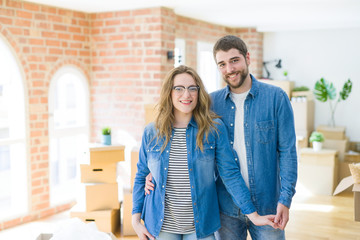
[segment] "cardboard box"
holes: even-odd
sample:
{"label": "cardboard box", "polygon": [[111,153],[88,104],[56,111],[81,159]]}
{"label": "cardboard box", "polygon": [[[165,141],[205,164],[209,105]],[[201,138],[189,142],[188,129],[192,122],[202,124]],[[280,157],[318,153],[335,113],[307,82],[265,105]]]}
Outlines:
{"label": "cardboard box", "polygon": [[149,123],[154,121],[156,116],[156,104],[147,104],[144,106],[145,112],[145,125],[149,124]]}
{"label": "cardboard box", "polygon": [[337,184],[338,180],[338,162],[337,151],[324,149],[318,152],[314,152],[312,148],[304,148],[300,150],[299,169],[299,182],[311,192],[314,194],[325,195],[331,196]]}
{"label": "cardboard box", "polygon": [[53,234],[51,233],[42,233],[35,239],[38,240],[50,240],[53,236]]}
{"label": "cardboard box", "polygon": [[303,131],[297,130],[295,131],[296,133],[296,138],[298,150],[302,148],[308,148],[309,144],[309,138],[310,134],[309,131]]}
{"label": "cardboard box", "polygon": [[347,138],[343,139],[344,140],[340,140],[326,139],[326,137],[322,145],[324,149],[330,149],[337,150],[338,152],[339,161],[344,161],[345,157],[345,153],[348,151],[349,147],[349,142]]}
{"label": "cardboard box", "polygon": [[321,125],[316,128],[316,131],[323,133],[325,139],[331,140],[341,140],[345,139],[345,127],[339,126],[333,127]]}
{"label": "cardboard box", "polygon": [[341,181],[334,191],[333,195],[336,195],[342,192],[348,188],[352,186],[353,186],[352,190],[354,193],[354,217],[355,221],[360,221],[360,182],[359,178],[360,174],[360,169],[358,173],[351,172],[351,176],[349,176],[341,180]]}
{"label": "cardboard box", "polygon": [[109,183],[107,184],[85,184],[85,211],[89,212],[92,211],[102,210],[117,209],[119,208],[118,189],[118,184],[116,183]]}
{"label": "cardboard box", "polygon": [[133,236],[137,235],[135,231],[132,226],[132,193],[126,192],[124,192],[124,197],[122,205],[123,217],[122,228],[122,232],[123,236]]}
{"label": "cardboard box", "polygon": [[344,161],[346,162],[353,163],[360,163],[360,153],[359,153],[353,151],[345,153]]}
{"label": "cardboard box", "polygon": [[[53,236],[53,234],[43,233],[39,235],[36,239],[37,240],[50,240]],[[113,235],[115,234],[109,233],[109,237],[110,236],[112,240],[117,240],[117,238]]]}
{"label": "cardboard box", "polygon": [[90,152],[90,163],[91,165],[100,164],[104,165],[107,164],[116,163],[120,161],[124,161],[124,151],[125,147],[122,145],[111,145],[107,146],[103,145],[93,145],[89,148]]}
{"label": "cardboard box", "polygon": [[292,91],[291,95],[291,99],[293,97],[297,98],[298,97],[305,97],[307,101],[314,100],[314,96],[312,91]]}
{"label": "cardboard box", "polygon": [[95,222],[96,225],[99,231],[110,233],[110,232],[116,235],[120,234],[120,209],[116,209],[97,211],[88,212],[80,211],[78,211],[82,209],[77,209],[77,205],[71,210],[70,215],[72,217],[76,217],[80,219],[84,222],[87,223],[91,222]]}
{"label": "cardboard box", "polygon": [[309,100],[311,101],[299,102],[291,102],[293,110],[294,115],[295,129],[297,131],[305,131],[312,132],[314,128],[314,105],[315,105],[313,100]]}
{"label": "cardboard box", "polygon": [[85,164],[80,164],[81,178],[81,183],[116,183],[117,177],[117,166],[116,162],[111,164],[95,164],[91,165]]}
{"label": "cardboard box", "polygon": [[139,158],[139,151],[137,150],[133,150],[131,153],[131,193],[134,186],[134,181],[137,170],[137,165]]}
{"label": "cardboard box", "polygon": [[294,81],[278,80],[261,79],[258,81],[265,83],[279,87],[285,91],[289,98],[290,100],[292,90],[294,87]]}

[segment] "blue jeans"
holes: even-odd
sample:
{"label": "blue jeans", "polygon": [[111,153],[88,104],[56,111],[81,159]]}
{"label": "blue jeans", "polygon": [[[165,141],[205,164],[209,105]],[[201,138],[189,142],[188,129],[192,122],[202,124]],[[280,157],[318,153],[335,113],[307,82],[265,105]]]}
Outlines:
{"label": "blue jeans", "polygon": [[[159,235],[156,239],[157,240],[197,240],[196,233],[184,234],[177,234],[165,232],[161,231]],[[215,240],[215,238],[213,234],[209,236],[204,238],[198,239],[201,240]]]}
{"label": "blue jeans", "polygon": [[249,230],[252,240],[285,240],[285,235],[284,231],[279,229],[275,229],[270,226],[257,226],[252,223],[245,214],[241,214],[239,218],[231,217],[221,213],[220,216],[221,224],[221,228],[215,234],[217,240],[247,240],[247,230]]}

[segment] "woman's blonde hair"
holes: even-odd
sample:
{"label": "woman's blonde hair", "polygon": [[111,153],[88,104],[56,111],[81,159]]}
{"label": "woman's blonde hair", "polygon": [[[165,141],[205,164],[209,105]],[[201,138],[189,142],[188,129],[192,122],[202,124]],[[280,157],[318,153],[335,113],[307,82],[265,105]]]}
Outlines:
{"label": "woman's blonde hair", "polygon": [[173,104],[171,95],[174,85],[174,80],[175,76],[179,74],[186,73],[192,76],[197,86],[199,86],[198,95],[198,101],[196,106],[192,113],[195,121],[198,126],[198,132],[196,138],[196,143],[197,147],[199,147],[202,152],[203,148],[203,137],[205,133],[205,139],[207,139],[209,133],[212,127],[217,132],[215,125],[216,123],[213,119],[218,117],[215,113],[210,110],[211,100],[209,94],[206,92],[205,87],[201,79],[193,68],[182,65],[171,70],[166,76],[162,84],[161,92],[159,101],[157,105],[157,111],[155,119],[155,128],[157,129],[158,137],[164,137],[165,139],[164,145],[162,147],[162,151],[169,141],[172,133],[172,128],[175,119],[173,109]]}

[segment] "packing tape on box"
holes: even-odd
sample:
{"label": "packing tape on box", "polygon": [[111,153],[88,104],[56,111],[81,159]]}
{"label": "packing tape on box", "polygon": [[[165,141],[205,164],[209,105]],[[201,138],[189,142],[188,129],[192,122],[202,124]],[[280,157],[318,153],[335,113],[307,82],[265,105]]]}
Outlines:
{"label": "packing tape on box", "polygon": [[360,163],[356,163],[358,164],[349,164],[350,171],[352,176],[355,183],[360,184]]}

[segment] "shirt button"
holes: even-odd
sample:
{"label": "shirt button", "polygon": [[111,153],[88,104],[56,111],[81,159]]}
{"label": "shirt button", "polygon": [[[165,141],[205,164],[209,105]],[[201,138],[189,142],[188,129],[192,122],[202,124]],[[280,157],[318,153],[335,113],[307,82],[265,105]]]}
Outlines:
{"label": "shirt button", "polygon": [[168,153],[170,151],[167,150],[166,152]]}
{"label": "shirt button", "polygon": [[194,186],[191,187],[194,188]]}
{"label": "shirt button", "polygon": [[231,123],[230,126],[233,126],[233,123]]}
{"label": "shirt button", "polygon": [[197,223],[200,221],[196,220],[196,224]]}
{"label": "shirt button", "polygon": [[249,124],[245,123],[245,127],[248,127],[248,125]]}
{"label": "shirt button", "polygon": [[235,161],[239,160],[237,159],[239,158],[235,158]]}
{"label": "shirt button", "polygon": [[232,146],[233,142],[233,141],[231,141],[230,143]]}
{"label": "shirt button", "polygon": [[196,205],[196,202],[194,202],[194,205]]}
{"label": "shirt button", "polygon": [[164,185],[162,185],[162,188],[164,188]]}
{"label": "shirt button", "polygon": [[188,153],[190,154],[190,150]]}
{"label": "shirt button", "polygon": [[167,170],[167,168],[164,168],[164,170]]}
{"label": "shirt button", "polygon": [[192,171],[192,168],[189,170]]}
{"label": "shirt button", "polygon": [[163,220],[164,219],[159,220],[162,222]]}
{"label": "shirt button", "polygon": [[233,109],[234,109],[234,106],[230,107]]}
{"label": "shirt button", "polygon": [[246,145],[249,146],[249,142],[246,142]]}

